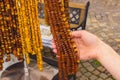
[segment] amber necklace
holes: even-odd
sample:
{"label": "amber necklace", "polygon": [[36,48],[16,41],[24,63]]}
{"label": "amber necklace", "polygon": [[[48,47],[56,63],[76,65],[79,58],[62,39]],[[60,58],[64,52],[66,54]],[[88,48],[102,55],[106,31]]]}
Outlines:
{"label": "amber necklace", "polygon": [[68,80],[68,76],[71,75],[77,74],[76,73],[78,68],[78,64],[77,51],[76,47],[72,39],[71,38],[69,27],[68,18],[66,16],[65,11],[64,7],[65,9],[64,4],[63,6],[61,0],[44,0],[47,14],[48,15],[48,19],[51,29],[51,31],[53,35],[57,48],[58,56],[60,57],[58,57],[59,73],[59,78],[60,80],[65,79],[63,80]]}

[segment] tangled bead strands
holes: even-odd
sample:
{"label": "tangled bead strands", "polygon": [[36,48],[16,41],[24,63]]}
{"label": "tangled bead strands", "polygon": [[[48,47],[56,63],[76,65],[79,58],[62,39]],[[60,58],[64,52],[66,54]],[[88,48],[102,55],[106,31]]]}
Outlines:
{"label": "tangled bead strands", "polygon": [[23,61],[23,54],[25,54],[27,63],[30,63],[30,59],[29,54],[36,55],[37,57],[37,61],[39,69],[42,70],[42,57],[41,53],[42,47],[42,43],[40,31],[40,23],[38,17],[38,4],[39,0],[0,0],[0,45],[0,69],[2,69],[2,65],[4,61],[3,59],[3,55],[5,55],[7,56],[6,61],[10,61],[11,57],[10,54],[16,55],[15,56],[19,59],[17,60]]}
{"label": "tangled bead strands", "polygon": [[[42,69],[42,61],[41,52],[40,54],[42,47],[42,42],[40,36],[41,38],[40,34],[39,25],[39,21],[37,17],[38,15],[37,7],[38,1],[36,0],[30,0],[26,1],[26,0],[25,1],[21,0],[18,1],[20,1],[20,5],[22,6],[22,10],[20,6],[19,10],[20,8],[21,14],[22,24],[23,44],[24,52],[26,55],[27,64],[28,63],[30,63],[29,53],[34,54],[32,55],[36,54],[37,58],[38,66],[41,71]],[[23,16],[24,18],[23,20],[22,18]],[[27,11],[28,13],[26,16]],[[25,24],[25,28],[24,26]]]}

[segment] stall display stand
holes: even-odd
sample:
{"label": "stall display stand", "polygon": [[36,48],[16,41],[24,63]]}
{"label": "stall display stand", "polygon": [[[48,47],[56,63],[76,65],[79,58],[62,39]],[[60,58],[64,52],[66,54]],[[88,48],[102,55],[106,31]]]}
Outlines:
{"label": "stall display stand", "polygon": [[28,68],[28,64],[26,62],[26,58],[24,53],[24,76],[25,74],[24,80],[31,80],[30,77],[29,69]]}

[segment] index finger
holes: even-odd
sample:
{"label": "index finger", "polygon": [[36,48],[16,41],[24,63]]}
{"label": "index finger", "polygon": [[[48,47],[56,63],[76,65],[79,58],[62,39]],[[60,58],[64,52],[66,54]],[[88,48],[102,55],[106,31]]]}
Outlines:
{"label": "index finger", "polygon": [[75,37],[80,38],[82,33],[82,31],[73,31],[71,35],[72,35],[73,39]]}

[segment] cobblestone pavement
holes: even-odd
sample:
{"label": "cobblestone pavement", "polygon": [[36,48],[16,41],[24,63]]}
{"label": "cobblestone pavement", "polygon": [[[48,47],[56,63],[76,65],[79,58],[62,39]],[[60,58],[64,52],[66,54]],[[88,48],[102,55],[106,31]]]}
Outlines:
{"label": "cobblestone pavement", "polygon": [[[87,27],[86,29],[96,35],[102,39],[100,40],[102,40],[108,44],[120,54],[120,25],[119,26],[120,20],[120,8],[119,10],[120,4],[120,0],[90,0],[91,5],[90,6],[89,12],[88,14]],[[80,69],[77,75],[77,80],[114,80],[114,79],[108,71],[102,66],[101,66],[99,62],[94,60],[89,60],[91,61],[81,61],[80,66],[79,64]],[[85,0],[70,0],[73,2],[83,2],[87,0]]]}

